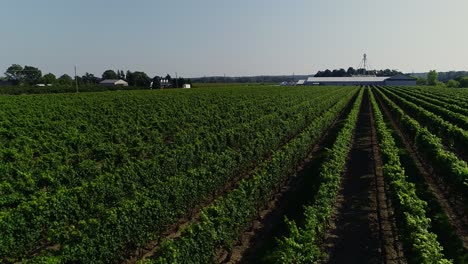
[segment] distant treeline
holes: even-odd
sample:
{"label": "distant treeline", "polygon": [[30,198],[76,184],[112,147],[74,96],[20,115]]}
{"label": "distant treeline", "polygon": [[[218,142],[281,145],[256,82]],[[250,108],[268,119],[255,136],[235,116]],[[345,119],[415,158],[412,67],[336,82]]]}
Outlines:
{"label": "distant treeline", "polygon": [[[463,77],[468,77],[468,71],[450,71],[448,72],[438,72],[438,80],[442,82],[447,82],[450,80],[455,80],[459,79]],[[424,72],[426,73],[416,73],[412,74],[413,76],[421,78],[427,78],[428,74],[428,72]]]}
{"label": "distant treeline", "polygon": [[352,68],[354,67],[349,67],[348,70],[342,69],[344,68],[332,70],[327,69],[324,71],[318,71],[315,75],[315,77],[349,77],[357,75],[363,75],[368,74],[366,75],[387,76],[393,76],[397,75],[402,74],[402,72],[394,70],[387,69],[383,70],[374,70],[356,69]]}
{"label": "distant treeline", "polygon": [[[34,94],[43,94],[66,93],[76,93],[77,91],[75,86],[67,85],[58,85],[51,86],[39,87],[26,85],[18,86],[0,86],[0,95],[11,95]],[[133,90],[138,90],[142,89],[141,87],[131,86],[123,87],[125,86],[110,86],[88,85],[83,85],[78,87],[78,92],[99,92],[110,91]]]}
{"label": "distant treeline", "polygon": [[208,77],[192,78],[193,83],[278,83],[286,81],[297,81],[301,79],[307,79],[310,75],[284,75],[280,76],[254,76],[234,77],[214,76]]}
{"label": "distant treeline", "polygon": [[[195,78],[191,79],[195,83],[270,83],[291,82],[295,82],[299,80],[304,80],[313,75],[280,75],[278,76],[249,76],[235,77],[215,76]],[[353,67],[349,67],[348,70],[343,69],[339,69],[331,70],[327,69],[323,71],[319,71],[313,76],[318,77],[348,77],[356,75],[362,75],[367,74],[379,76],[394,76],[402,73],[402,72],[394,70],[387,69],[383,70],[376,70],[366,71],[363,69],[354,69]]]}
{"label": "distant treeline", "polygon": [[[155,76],[151,78],[145,72],[139,71],[135,71],[133,72],[129,70],[125,72],[122,70],[107,70],[99,77],[87,72],[82,76],[76,76],[73,78],[65,73],[59,77],[56,76],[52,73],[42,74],[42,72],[39,68],[31,66],[22,66],[18,64],[13,64],[6,70],[4,78],[0,76],[0,86],[33,86],[39,84],[64,87],[79,86],[87,86],[92,87],[98,85],[102,80],[113,79],[118,79],[125,80],[130,86],[141,87],[161,88],[162,85],[165,88],[181,88],[185,84],[191,84],[191,80],[180,77],[176,78],[172,78],[168,73],[165,77]],[[162,79],[164,79],[164,85],[160,84]]]}

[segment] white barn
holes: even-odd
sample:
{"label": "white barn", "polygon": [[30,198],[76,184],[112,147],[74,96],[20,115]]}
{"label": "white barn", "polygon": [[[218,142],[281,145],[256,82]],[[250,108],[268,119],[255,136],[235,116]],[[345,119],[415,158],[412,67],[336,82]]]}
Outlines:
{"label": "white barn", "polygon": [[315,85],[338,86],[348,86],[371,85],[377,85],[400,86],[416,86],[416,78],[411,77],[404,75],[396,75],[398,76],[387,77],[365,76],[341,77],[309,77],[305,83],[305,85]]}
{"label": "white barn", "polygon": [[100,82],[99,84],[103,86],[128,86],[128,83],[126,81],[117,79],[108,79]]}
{"label": "white barn", "polygon": [[296,85],[300,86],[305,84],[306,80],[299,80],[296,84]]}

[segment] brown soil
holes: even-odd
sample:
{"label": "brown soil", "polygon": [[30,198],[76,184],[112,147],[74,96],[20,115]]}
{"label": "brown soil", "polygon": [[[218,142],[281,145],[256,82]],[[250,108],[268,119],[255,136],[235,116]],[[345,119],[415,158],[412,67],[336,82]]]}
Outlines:
{"label": "brown soil", "polygon": [[407,137],[402,132],[393,117],[391,113],[383,102],[378,93],[374,93],[378,102],[383,112],[390,122],[393,129],[401,140],[409,154],[415,163],[419,173],[424,179],[430,190],[434,195],[440,204],[445,213],[448,217],[451,225],[462,241],[465,249],[468,249],[468,228],[467,217],[468,215],[463,205],[461,206],[453,202],[449,193],[443,188],[444,184],[436,179],[441,179],[441,177],[437,175],[431,167],[418,152],[413,142]]}
{"label": "brown soil", "polygon": [[396,232],[391,204],[387,203],[386,189],[380,167],[381,161],[378,149],[368,95],[366,91],[360,111],[352,149],[350,155],[347,170],[343,177],[342,186],[336,202],[334,213],[330,221],[330,228],[325,236],[323,250],[329,254],[329,258],[324,261],[331,263],[405,263],[403,251]]}

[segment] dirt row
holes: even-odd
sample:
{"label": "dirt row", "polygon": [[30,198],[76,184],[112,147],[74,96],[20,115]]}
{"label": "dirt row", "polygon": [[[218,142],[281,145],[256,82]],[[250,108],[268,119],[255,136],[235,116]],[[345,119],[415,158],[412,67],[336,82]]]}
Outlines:
{"label": "dirt row", "polygon": [[[379,152],[371,108],[368,96],[368,91],[366,91],[360,111],[352,148],[334,211],[329,223],[330,227],[323,239],[322,250],[330,256],[323,261],[330,263],[406,263],[402,246],[394,219],[394,214],[390,200],[387,196],[388,189],[384,182],[381,167],[382,161]],[[255,224],[256,228],[250,229],[248,235],[244,234],[242,242],[238,247],[240,252],[224,263],[271,263],[269,247],[275,247],[274,238],[285,234],[285,228],[282,224],[284,215],[300,224],[303,212],[302,205],[307,203],[307,196],[312,197],[314,187],[313,183],[304,185],[303,181],[318,175],[318,168],[321,162],[320,155],[325,148],[332,145],[336,135],[330,135],[328,139],[321,144],[317,145],[299,175],[297,183],[284,194],[276,199],[263,219],[258,219]]]}
{"label": "dirt row", "polygon": [[[342,184],[336,202],[332,217],[329,221],[329,227],[323,239],[322,249],[328,256],[323,263],[407,263],[405,253],[396,222],[389,188],[383,176],[382,167],[382,160],[376,134],[376,129],[368,94],[373,89],[368,89],[364,95],[354,136],[353,145],[348,160],[347,168],[343,175]],[[284,215],[300,224],[301,220],[302,205],[307,203],[301,190],[294,187],[288,190],[291,194],[278,197],[271,205],[267,214],[256,222],[250,233],[239,246],[241,249],[235,257],[225,261],[227,263],[270,263],[268,247],[274,247],[275,243],[272,239],[286,234],[285,227],[275,222],[282,222]],[[427,191],[429,195],[423,195],[423,199],[429,199],[428,203],[434,202],[427,197],[434,197],[436,203],[440,204],[442,213],[448,216],[450,226],[454,231],[455,239],[461,239],[463,245],[456,248],[449,248],[444,252],[452,255],[455,263],[459,263],[461,258],[457,259],[457,253],[466,254],[467,231],[463,213],[450,203],[449,196],[435,179],[437,177],[418,152],[414,144],[404,135],[388,110],[379,97],[375,94],[381,109],[395,134],[395,138],[402,149],[402,156],[408,154],[409,158],[416,166],[415,172],[407,161],[402,161],[406,171],[410,174],[409,180],[422,176],[418,188],[428,186]],[[434,217],[434,223],[440,222],[438,212],[431,212],[430,217]],[[300,178],[309,178],[319,172],[311,170]],[[440,239],[451,240],[449,234]],[[446,230],[446,226],[441,225],[442,233]],[[320,162],[317,158],[315,166],[319,166]],[[328,147],[325,143],[318,147]],[[318,157],[321,149],[316,149]],[[309,194],[313,193],[311,186]]]}
{"label": "dirt row", "polygon": [[[323,239],[322,249],[328,256],[323,263],[407,263],[395,218],[395,214],[388,185],[383,177],[381,156],[377,138],[375,124],[368,94],[372,90],[366,90],[362,103],[346,170],[343,175],[342,184],[336,202],[333,214],[329,222],[329,227]],[[320,161],[320,154],[323,148],[331,146],[333,142],[333,136],[329,135],[328,143],[324,142],[315,147],[313,153],[302,167],[303,171],[276,197],[262,213],[261,218],[256,220],[251,229],[244,233],[240,242],[233,251],[233,255],[221,261],[223,263],[270,263],[272,259],[268,249],[274,247],[274,238],[287,234],[283,222],[284,215],[294,220],[301,225],[302,205],[307,203],[305,188],[309,188],[309,197],[313,190],[313,183],[304,185],[304,180],[309,179],[319,172],[310,167],[319,167]],[[445,198],[439,185],[435,183],[431,174],[425,170],[426,166],[412,143],[408,141],[380,100],[381,109],[390,121],[392,129],[403,143],[403,151],[407,151],[415,162],[420,173],[441,205],[444,211],[449,217],[450,223],[456,231],[456,236],[466,240],[466,233],[460,217],[449,204],[449,200]]]}
{"label": "dirt row", "polygon": [[[380,156],[373,117],[367,96],[365,95],[356,129],[354,142],[346,172],[343,177],[342,190],[337,199],[337,203],[332,220],[332,228],[328,231],[323,249],[330,257],[324,261],[330,263],[406,263],[405,254],[402,243],[399,237],[388,187],[382,175],[382,160]],[[464,263],[468,254],[468,226],[466,222],[467,214],[459,204],[453,202],[450,194],[437,179],[441,179],[420,154],[411,140],[407,138],[381,99],[377,96],[381,109],[389,122],[403,153],[408,153],[409,158],[414,165],[416,171],[412,171],[408,161],[403,163],[412,180],[419,177],[421,182],[417,183],[420,192],[429,203],[436,203],[429,205],[430,215],[433,219],[434,224],[439,224],[435,228],[439,233],[439,237],[446,245],[444,252],[457,263]],[[448,217],[448,227],[440,219],[442,213]],[[453,229],[449,235],[447,228]],[[427,193],[423,193],[424,187]],[[438,212],[437,206],[441,208]]]}
{"label": "dirt row", "polygon": [[366,91],[360,111],[354,137],[354,141],[348,163],[347,170],[344,175],[340,192],[337,198],[337,202],[332,219],[332,224],[326,235],[323,250],[330,255],[326,262],[333,263],[405,263],[404,254],[401,243],[398,238],[395,222],[393,217],[394,213],[390,201],[387,197],[387,191],[381,168],[382,162],[379,151],[368,92]]}

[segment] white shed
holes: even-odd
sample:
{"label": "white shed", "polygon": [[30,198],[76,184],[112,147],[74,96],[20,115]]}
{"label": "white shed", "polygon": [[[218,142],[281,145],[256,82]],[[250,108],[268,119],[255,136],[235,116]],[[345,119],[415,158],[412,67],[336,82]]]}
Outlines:
{"label": "white shed", "polygon": [[113,79],[107,79],[109,80],[104,80],[99,83],[100,85],[105,86],[128,86],[128,84],[127,82],[123,80]]}
{"label": "white shed", "polygon": [[191,84],[185,84],[184,83],[183,88],[189,89],[187,88],[191,88]]}

